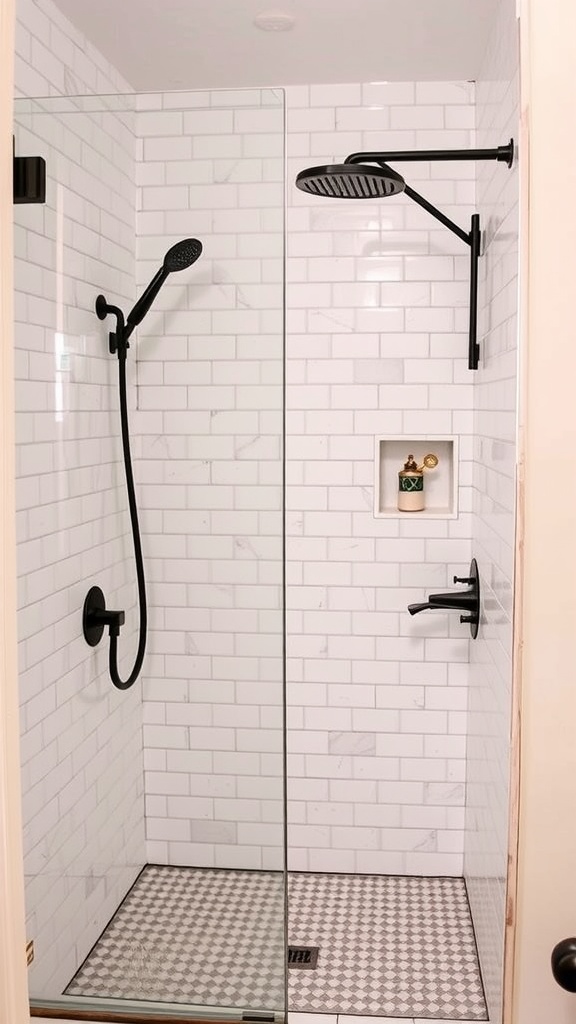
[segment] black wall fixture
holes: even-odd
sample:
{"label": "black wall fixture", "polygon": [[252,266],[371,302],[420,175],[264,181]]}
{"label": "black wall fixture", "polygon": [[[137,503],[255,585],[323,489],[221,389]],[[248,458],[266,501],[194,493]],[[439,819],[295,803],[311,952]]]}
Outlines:
{"label": "black wall fixture", "polygon": [[514,156],[514,143],[511,138],[508,144],[490,149],[409,151],[387,152],[364,152],[351,154],[343,164],[322,166],[305,169],[296,176],[296,187],[315,196],[336,199],[369,199],[384,198],[403,192],[461,239],[470,249],[470,306],[468,362],[469,369],[477,369],[479,362],[479,348],[477,336],[478,278],[478,263],[481,245],[480,219],[478,214],[472,214],[469,232],[463,229],[407,184],[402,176],[388,165],[388,161],[451,161],[470,160],[479,161],[492,160],[505,163],[509,169],[512,165]]}
{"label": "black wall fixture", "polygon": [[15,153],[15,139],[13,135],[13,204],[46,203],[46,163],[43,157],[17,157]]}
{"label": "black wall fixture", "polygon": [[471,636],[474,640],[478,634],[480,615],[480,584],[478,568],[476,559],[472,558],[468,577],[454,577],[454,583],[467,584],[466,590],[430,595],[427,602],[409,605],[408,610],[411,616],[428,609],[459,610],[467,613],[460,616],[460,623],[469,623]]}
{"label": "black wall fixture", "polygon": [[15,157],[13,163],[13,204],[46,203],[46,163],[42,157]]}
{"label": "black wall fixture", "polygon": [[83,632],[87,643],[91,646],[96,646],[101,640],[105,626],[109,627],[111,635],[118,636],[120,632],[120,627],[125,623],[125,612],[121,610],[113,610],[107,609],[103,592],[99,587],[93,586],[89,591],[84,602],[83,613]]}
{"label": "black wall fixture", "polygon": [[98,295],[95,304],[96,315],[101,322],[111,315],[116,318],[115,330],[109,333],[109,351],[118,357],[120,417],[123,457],[136,567],[139,613],[139,633],[137,650],[133,667],[126,680],[120,677],[118,665],[118,639],[125,620],[125,611],[108,609],[103,591],[97,586],[91,586],[84,603],[82,621],[84,638],[90,646],[95,647],[101,640],[105,627],[109,628],[109,673],[114,686],[122,690],[130,688],[137,680],[142,668],[147,642],[147,605],[145,573],[131,454],[126,379],[126,363],[130,337],[135,329],[143,320],[164,283],[171,273],[186,269],[198,259],[202,252],[202,243],[196,239],[184,239],[171,247],[165,255],[161,266],[126,318],[120,307],[109,303],[103,294]]}

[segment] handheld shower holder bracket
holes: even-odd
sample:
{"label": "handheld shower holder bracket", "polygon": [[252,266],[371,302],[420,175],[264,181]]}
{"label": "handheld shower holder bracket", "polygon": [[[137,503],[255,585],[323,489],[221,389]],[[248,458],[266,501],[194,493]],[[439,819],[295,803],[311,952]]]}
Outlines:
{"label": "handheld shower holder bracket", "polygon": [[104,295],[100,293],[95,300],[95,308],[96,314],[99,320],[105,320],[108,315],[114,315],[116,318],[116,330],[109,333],[109,350],[110,354],[124,354],[129,347],[128,334],[123,311],[118,307],[108,303]]}
{"label": "handheld shower holder bracket", "polygon": [[166,253],[162,265],[126,317],[119,307],[108,303],[104,295],[100,294],[96,297],[95,310],[99,319],[104,320],[110,313],[116,317],[116,331],[109,334],[109,350],[111,354],[117,354],[119,359],[125,359],[129,346],[128,339],[147,313],[165,281],[171,273],[183,270],[195,263],[203,251],[202,243],[198,239],[188,238],[176,243]]}

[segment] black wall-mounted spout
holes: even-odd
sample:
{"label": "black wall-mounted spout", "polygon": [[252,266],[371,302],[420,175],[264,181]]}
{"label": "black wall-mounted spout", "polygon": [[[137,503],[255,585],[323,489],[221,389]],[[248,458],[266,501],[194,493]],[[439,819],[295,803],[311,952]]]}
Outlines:
{"label": "black wall-mounted spout", "polygon": [[422,611],[431,609],[458,610],[468,613],[460,616],[461,623],[469,623],[472,638],[477,638],[480,616],[480,586],[478,568],[476,560],[472,558],[469,577],[462,578],[454,577],[454,583],[464,583],[468,585],[468,589],[464,590],[430,595],[427,602],[408,605],[409,614],[414,615]]}
{"label": "black wall-mounted spout", "polygon": [[424,602],[426,603],[412,604],[408,606],[408,610],[411,615],[414,615],[422,611],[431,609],[434,606],[429,602]]}

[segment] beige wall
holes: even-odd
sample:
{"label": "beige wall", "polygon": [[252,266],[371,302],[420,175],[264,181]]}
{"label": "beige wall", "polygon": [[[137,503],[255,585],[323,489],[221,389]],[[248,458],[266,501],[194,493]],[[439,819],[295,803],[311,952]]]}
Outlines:
{"label": "beige wall", "polygon": [[524,0],[522,7],[522,100],[524,124],[530,135],[529,170],[529,219],[523,242],[530,247],[524,284],[525,342],[523,398],[525,428],[524,505],[524,589],[522,632],[520,841],[513,1011],[513,1024],[575,1024],[576,998],[556,986],[549,968],[551,950],[557,941],[576,932],[576,687],[573,640],[576,634],[576,570],[575,491],[572,461],[576,445],[576,413],[574,395],[576,372],[576,334],[574,326],[576,211],[576,139],[573,128],[576,105],[576,7],[572,0]]}

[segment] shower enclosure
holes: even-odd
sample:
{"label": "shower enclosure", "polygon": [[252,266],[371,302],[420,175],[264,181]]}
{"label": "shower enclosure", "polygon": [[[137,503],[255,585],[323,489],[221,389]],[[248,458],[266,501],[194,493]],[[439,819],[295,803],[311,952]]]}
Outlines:
{"label": "shower enclosure", "polygon": [[[33,1005],[64,1009],[155,1008],[175,1017],[184,1011],[240,1019],[276,1019],[285,1008],[285,830],[283,426],[284,296],[284,100],[279,90],[77,97],[16,101],[15,152],[46,158],[47,204],[15,207],[18,485],[23,794],[28,933],[35,952],[29,975]],[[190,235],[203,241],[203,257],[184,273],[171,275],[130,343],[127,367],[132,446],[148,594],[149,637],[142,675],[128,691],[116,690],[108,675],[108,642],[90,648],[82,635],[82,607],[90,587],[101,586],[109,607],[126,611],[119,649],[119,675],[131,672],[138,639],[137,593],[121,451],[115,357],[108,352],[109,324],[99,322],[94,307],[98,294],[129,310],[175,242]],[[117,984],[102,986],[98,973],[99,950],[112,943]],[[83,969],[86,959],[120,906],[119,914]]]}
{"label": "shower enclosure", "polygon": [[[414,162],[421,193],[459,226],[478,213],[487,233],[478,266],[482,362],[474,375],[467,368],[470,261],[461,239],[401,193],[383,202],[320,201],[293,186],[307,164],[334,165],[343,153],[492,148],[518,133],[515,84],[502,103],[493,71],[477,94],[472,83],[375,83],[293,87],[288,138],[289,340],[284,397],[284,99],[274,91],[52,98],[18,103],[15,152],[46,158],[49,201],[16,209],[20,626],[25,838],[32,998],[60,1018],[67,1007],[147,1007],[158,1015],[273,1019],[284,1014],[286,960],[290,970],[289,1010],[409,1019],[499,1020],[506,893],[508,737],[514,530],[518,173],[495,164]],[[101,302],[139,315],[167,254],[191,237],[202,244],[201,259],[168,278],[128,343],[128,403],[151,627],[142,676],[124,692],[109,679],[107,639],[92,649],[82,635],[83,602],[96,586],[123,616],[118,679],[130,677],[138,645],[139,614],[120,437],[116,363]],[[451,613],[408,614],[468,575],[474,557],[482,577],[478,639]],[[401,466],[433,457],[439,464],[427,481],[425,511],[405,514],[396,507]],[[290,946],[285,950],[285,784],[288,790]],[[485,1002],[475,946],[476,933],[486,984]],[[285,771],[284,681],[287,689],[287,764]]]}

